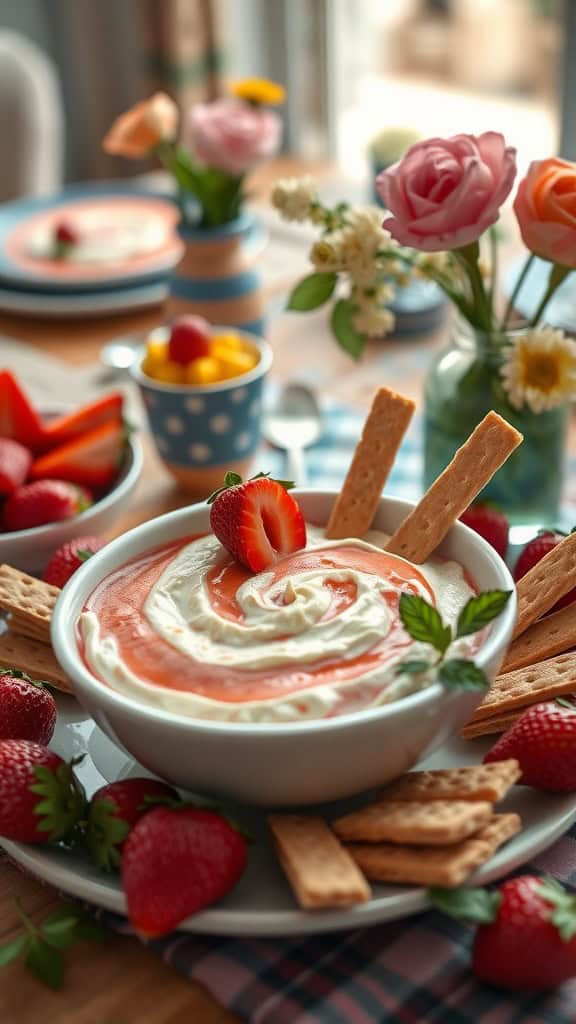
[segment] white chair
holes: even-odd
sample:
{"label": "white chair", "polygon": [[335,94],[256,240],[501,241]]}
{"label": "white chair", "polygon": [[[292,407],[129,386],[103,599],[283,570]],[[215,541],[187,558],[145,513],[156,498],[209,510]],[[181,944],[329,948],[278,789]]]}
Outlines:
{"label": "white chair", "polygon": [[16,32],[0,30],[0,202],[21,196],[47,194],[59,189],[62,184],[64,121],[58,75],[51,59],[34,44]]}

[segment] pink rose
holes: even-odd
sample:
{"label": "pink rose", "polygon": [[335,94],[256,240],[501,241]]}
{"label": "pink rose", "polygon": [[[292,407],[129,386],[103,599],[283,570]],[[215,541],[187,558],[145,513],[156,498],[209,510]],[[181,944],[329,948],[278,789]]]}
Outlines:
{"label": "pink rose", "polygon": [[199,161],[209,167],[218,169],[234,175],[243,175],[264,159],[272,157],[278,150],[282,134],[282,123],[278,114],[266,107],[252,105],[234,98],[225,97],[206,104],[195,105],[190,111],[186,141]]}
{"label": "pink rose", "polygon": [[434,138],[413,144],[399,162],[381,173],[377,179],[377,188],[387,209],[392,215],[385,220],[383,225],[400,244],[426,251],[440,251],[463,247],[478,239],[483,232],[497,220],[500,207],[510,192],[516,172],[515,149],[506,146],[502,134],[488,132],[478,136],[460,134],[447,139]]}
{"label": "pink rose", "polygon": [[526,176],[520,183],[514,204],[514,208],[523,240],[528,249],[544,259],[576,269],[576,164],[557,158],[551,158],[531,163]]}

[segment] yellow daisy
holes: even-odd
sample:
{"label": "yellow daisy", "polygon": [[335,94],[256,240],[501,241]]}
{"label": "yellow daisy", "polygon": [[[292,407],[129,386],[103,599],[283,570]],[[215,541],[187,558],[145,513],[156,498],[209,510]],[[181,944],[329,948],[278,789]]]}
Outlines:
{"label": "yellow daisy", "polygon": [[259,105],[280,105],[284,102],[286,91],[283,86],[270,80],[255,78],[248,78],[237,81],[230,86],[230,90],[231,94],[245,101]]}
{"label": "yellow daisy", "polygon": [[504,350],[501,371],[502,382],[511,405],[519,411],[525,405],[536,413],[552,409],[576,398],[576,343],[565,336],[562,331],[551,328],[539,328],[518,336]]}

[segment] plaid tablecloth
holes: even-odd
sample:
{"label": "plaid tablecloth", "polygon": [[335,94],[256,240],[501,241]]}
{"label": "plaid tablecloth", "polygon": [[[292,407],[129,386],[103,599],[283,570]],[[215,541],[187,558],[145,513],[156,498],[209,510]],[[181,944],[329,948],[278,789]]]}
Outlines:
{"label": "plaid tablecloth", "polygon": [[[363,930],[288,939],[223,938],[177,933],[148,944],[165,960],[183,974],[205,984],[222,1004],[252,1024],[422,1024],[429,1021],[450,1024],[573,1024],[576,1020],[576,980],[549,996],[511,995],[476,982],[468,968],[473,929],[436,913],[432,912]],[[331,402],[325,408],[325,433],[322,441],[308,452],[309,484],[336,487],[342,482],[363,422],[362,414]],[[407,434],[386,490],[391,494],[412,499],[421,491],[421,420],[416,418]],[[576,890],[576,828],[522,870],[550,873]],[[281,454],[263,448],[259,468],[281,474],[284,470]],[[98,916],[118,932],[131,932],[125,919],[100,911]],[[568,472],[567,500],[576,498],[576,459]]]}

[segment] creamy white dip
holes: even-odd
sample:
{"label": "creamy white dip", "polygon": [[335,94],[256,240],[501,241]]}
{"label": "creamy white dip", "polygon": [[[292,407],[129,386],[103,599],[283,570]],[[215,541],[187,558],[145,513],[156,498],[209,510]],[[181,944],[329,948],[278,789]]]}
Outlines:
{"label": "creamy white dip", "polygon": [[[144,606],[144,615],[155,634],[189,658],[192,672],[194,662],[239,670],[268,670],[273,678],[275,668],[308,666],[327,661],[343,661],[363,655],[387,635],[393,618],[382,592],[394,587],[377,576],[353,568],[342,570],[322,566],[274,581],[270,571],[254,575],[238,588],[236,599],[244,613],[241,623],[221,617],[210,604],[205,577],[221,557],[222,549],[215,536],[207,536],[189,543],[178,552],[150,591]],[[195,718],[242,722],[287,721],[322,718],[336,713],[344,698],[347,712],[388,702],[431,684],[434,678],[432,671],[415,676],[397,673],[398,662],[407,658],[431,658],[431,647],[415,641],[400,651],[394,650],[388,660],[352,679],[303,689],[267,699],[236,703],[214,700],[193,692],[171,689],[142,680],[124,663],[114,636],[101,636],[98,618],[93,611],[85,611],[79,619],[87,663],[111,687],[143,703]],[[458,562],[432,560],[416,568],[429,583],[444,621],[455,624],[460,609],[473,593]],[[346,545],[381,551],[389,538],[379,531],[370,531],[364,540],[326,541],[321,529],[307,526],[307,548],[333,549]],[[357,598],[333,618],[324,619],[332,598],[325,583],[353,580]],[[473,639],[466,637],[453,642],[450,656],[466,656],[473,648]],[[418,583],[423,597],[429,599],[429,593]]]}

